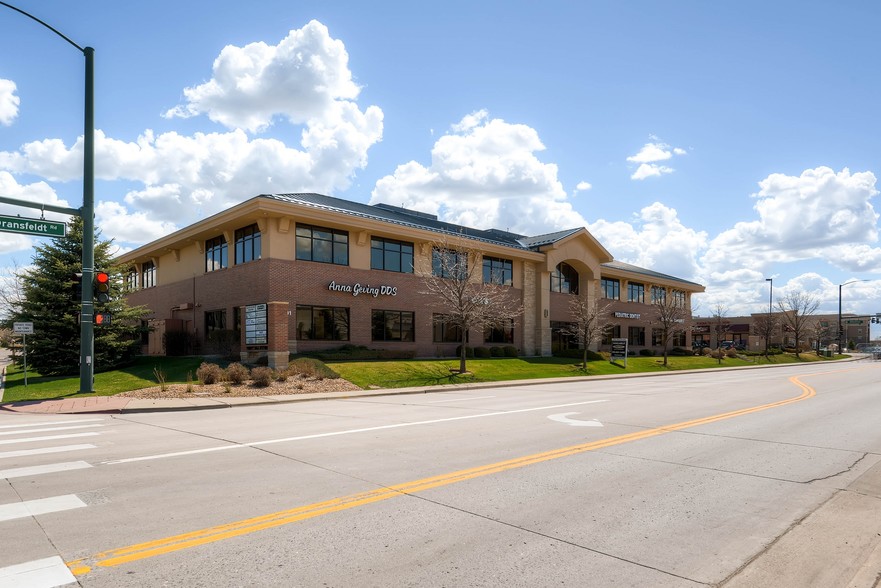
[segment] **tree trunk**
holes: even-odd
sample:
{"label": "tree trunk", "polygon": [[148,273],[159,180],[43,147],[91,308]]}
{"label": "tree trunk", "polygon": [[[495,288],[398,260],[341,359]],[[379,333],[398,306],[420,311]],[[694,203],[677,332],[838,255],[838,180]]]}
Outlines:
{"label": "tree trunk", "polygon": [[583,371],[587,372],[587,363],[588,347],[585,345],[583,348],[582,367]]}
{"label": "tree trunk", "polygon": [[466,371],[466,347],[467,333],[463,328],[463,332],[462,339],[460,349],[460,362],[459,373],[463,375]]}

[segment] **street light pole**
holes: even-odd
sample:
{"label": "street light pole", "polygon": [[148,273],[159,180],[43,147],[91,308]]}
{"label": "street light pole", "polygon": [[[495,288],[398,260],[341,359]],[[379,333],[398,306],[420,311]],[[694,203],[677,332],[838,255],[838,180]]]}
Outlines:
{"label": "street light pole", "polygon": [[82,266],[82,291],[80,319],[80,378],[79,393],[89,393],[93,391],[94,373],[94,340],[93,319],[94,311],[92,286],[94,273],[94,239],[95,235],[94,222],[94,50],[91,46],[83,48],[56,29],[38,18],[6,2],[0,0],[0,4],[25,16],[49,30],[84,54],[85,60],[84,150],[83,175],[83,204],[77,214],[83,218]]}
{"label": "street light pole", "polygon": [[766,336],[766,349],[765,347],[766,358],[769,351],[769,342],[771,334],[772,328],[772,312],[773,290],[773,278],[765,278],[770,283],[769,300],[769,305],[768,322]]}
{"label": "street light pole", "polygon": [[855,279],[857,280],[852,280],[839,285],[838,310],[838,354],[842,353],[842,287],[850,284],[860,282],[870,281],[866,279]]}

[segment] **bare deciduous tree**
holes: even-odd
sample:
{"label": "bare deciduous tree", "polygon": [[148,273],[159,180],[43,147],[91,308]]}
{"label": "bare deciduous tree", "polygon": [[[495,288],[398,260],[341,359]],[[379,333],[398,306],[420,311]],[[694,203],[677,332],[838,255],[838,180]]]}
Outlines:
{"label": "bare deciduous tree", "polygon": [[659,331],[663,349],[663,365],[668,366],[668,349],[670,341],[679,333],[684,333],[686,328],[686,320],[689,316],[684,297],[679,297],[673,295],[664,297],[656,302],[653,307],[654,315],[651,320],[651,325]]}
{"label": "bare deciduous tree", "polygon": [[752,330],[753,334],[765,340],[765,356],[767,360],[769,352],[770,340],[774,332],[778,328],[779,322],[778,317],[773,314],[763,314],[759,315],[754,315]]}
{"label": "bare deciduous tree", "polygon": [[432,262],[430,270],[419,272],[423,287],[422,293],[432,297],[440,314],[434,320],[459,329],[461,333],[460,360],[459,373],[466,373],[466,349],[467,333],[471,330],[483,330],[487,328],[504,328],[511,324],[514,319],[522,314],[522,306],[510,287],[498,284],[495,280],[483,281],[480,251],[461,243],[451,243],[444,240],[432,244]]}
{"label": "bare deciduous tree", "polygon": [[795,347],[796,357],[799,357],[801,342],[808,336],[814,322],[811,318],[816,311],[820,303],[818,299],[812,295],[805,292],[793,291],[778,299],[778,308],[781,313],[782,324],[791,331],[795,340]]}
{"label": "bare deciduous tree", "polygon": [[728,310],[726,306],[718,302],[715,307],[711,318],[712,322],[712,329],[716,336],[717,358],[720,365],[724,354],[721,351],[721,343],[723,335],[726,333],[730,325],[730,321],[726,317]]}
{"label": "bare deciduous tree", "polygon": [[590,346],[601,339],[613,325],[609,320],[611,303],[602,304],[596,299],[590,300],[586,291],[570,297],[569,304],[569,314],[573,321],[561,332],[576,338],[582,347],[582,370],[587,371],[587,357]]}

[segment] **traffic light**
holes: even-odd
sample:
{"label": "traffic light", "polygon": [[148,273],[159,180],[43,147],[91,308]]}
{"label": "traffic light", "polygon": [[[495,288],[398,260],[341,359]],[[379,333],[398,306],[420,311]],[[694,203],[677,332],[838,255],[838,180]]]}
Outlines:
{"label": "traffic light", "polygon": [[72,301],[76,302],[80,302],[82,299],[82,273],[75,273],[71,275],[70,284],[69,290]]}
{"label": "traffic light", "polygon": [[104,272],[96,272],[94,280],[94,299],[96,303],[101,303],[101,304],[109,302],[110,298],[110,279],[108,274]]}
{"label": "traffic light", "polygon": [[112,314],[107,312],[99,312],[94,314],[94,325],[110,325],[112,322]]}

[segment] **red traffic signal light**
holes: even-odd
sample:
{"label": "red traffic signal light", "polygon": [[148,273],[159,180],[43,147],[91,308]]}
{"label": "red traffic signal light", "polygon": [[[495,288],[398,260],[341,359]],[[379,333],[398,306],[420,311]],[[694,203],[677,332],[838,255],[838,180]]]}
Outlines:
{"label": "red traffic signal light", "polygon": [[112,317],[111,313],[96,313],[94,316],[94,325],[110,325],[112,322]]}
{"label": "red traffic signal light", "polygon": [[105,272],[96,272],[94,279],[94,298],[97,303],[107,303],[110,299],[110,280],[109,275]]}

